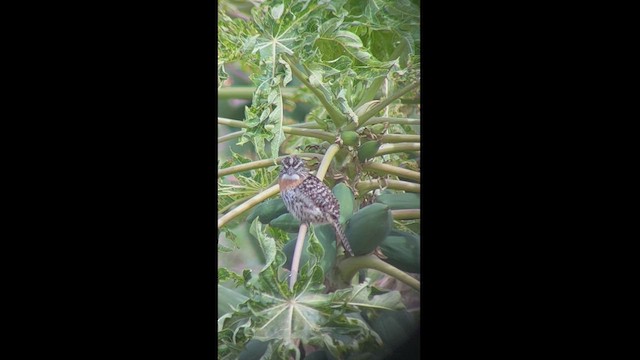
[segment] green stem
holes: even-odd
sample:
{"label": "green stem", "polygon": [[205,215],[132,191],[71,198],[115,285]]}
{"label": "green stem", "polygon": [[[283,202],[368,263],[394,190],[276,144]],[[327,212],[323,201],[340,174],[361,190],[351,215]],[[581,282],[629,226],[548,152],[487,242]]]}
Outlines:
{"label": "green stem", "polygon": [[317,130],[297,127],[283,126],[282,128],[283,132],[287,134],[303,136],[316,138],[327,141],[332,142],[336,140],[336,136],[328,132]]}
{"label": "green stem", "polygon": [[245,197],[234,201],[218,211],[220,214],[224,213],[229,209],[248,200],[249,199],[255,195],[253,194],[250,195]]}
{"label": "green stem", "polygon": [[[420,85],[418,81],[405,87],[397,91],[388,97],[384,99],[382,99],[380,103],[376,105],[370,110],[366,112],[361,116],[359,116],[359,121],[361,124],[365,122],[394,101],[398,99],[402,96],[416,88]],[[362,127],[360,124],[358,128]]]}
{"label": "green stem", "polygon": [[393,153],[413,151],[420,151],[420,143],[398,143],[394,144],[385,144],[380,147],[374,156],[379,156]]}
{"label": "green stem", "polygon": [[332,144],[327,150],[324,155],[322,162],[319,167],[315,176],[322,181],[327,171],[329,166],[335,155],[339,150],[340,148],[338,144]]}
{"label": "green stem", "polygon": [[332,103],[331,105],[330,99],[327,99],[322,92],[313,86],[311,84],[307,76],[301,71],[297,67],[293,62],[287,55],[283,55],[283,59],[290,65],[292,72],[303,84],[313,92],[322,104],[329,114],[337,128],[346,122],[346,116],[339,111]]}
{"label": "green stem", "polygon": [[230,221],[241,214],[259,204],[263,201],[279,193],[280,189],[278,184],[277,184],[257,194],[253,197],[237,207],[230,211],[226,214],[219,218],[217,222],[218,230]]}
{"label": "green stem", "polygon": [[291,127],[300,128],[317,129],[321,129],[322,127],[318,124],[315,122],[307,122],[305,123],[300,123],[288,125],[287,126]]}
{"label": "green stem", "polygon": [[[269,159],[259,160],[241,164],[218,170],[218,177],[226,176],[231,174],[249,170],[273,166],[277,163],[280,163],[282,159],[287,156],[282,156],[275,159]],[[324,155],[312,153],[302,153],[297,156],[304,157],[315,157],[320,158]]]}
{"label": "green stem", "polygon": [[395,143],[416,142],[420,142],[420,135],[404,134],[387,134],[382,136],[381,141],[383,143]]}
{"label": "green stem", "polygon": [[233,127],[244,128],[249,128],[250,126],[246,123],[242,121],[225,118],[219,117],[218,116],[217,121],[218,125],[225,125]]}
{"label": "green stem", "polygon": [[347,284],[351,283],[351,279],[355,276],[360,269],[365,269],[367,268],[379,271],[393,277],[418,291],[420,290],[420,282],[406,273],[399,269],[381,260],[376,255],[368,255],[362,256],[349,257],[339,262],[337,266],[342,278]]}
{"label": "green stem", "polygon": [[420,219],[420,209],[401,209],[399,210],[391,210],[392,216],[394,220],[409,220]]}
{"label": "green stem", "polygon": [[[284,133],[295,135],[311,137],[320,139],[331,142],[335,141],[336,136],[328,132],[312,129],[312,127],[320,127],[316,124],[302,126],[302,123],[289,126],[283,126],[282,129]],[[218,125],[225,125],[233,127],[246,128],[250,128],[245,122],[224,118],[218,118]],[[240,134],[230,138],[231,133],[218,139],[218,142],[226,141],[236,137],[240,137],[242,134],[240,131]]]}
{"label": "green stem", "polygon": [[[240,86],[236,87],[227,87],[218,89],[218,100],[239,99],[243,99],[252,100],[256,87],[246,86],[243,87]],[[283,97],[293,97],[294,93],[297,89],[295,88],[281,88]]]}
{"label": "green stem", "polygon": [[420,192],[420,184],[397,180],[365,180],[357,182],[356,186],[357,189],[360,194],[364,194],[369,191],[384,187],[385,186],[390,189],[401,190],[418,193]]}
{"label": "green stem", "polygon": [[[218,120],[218,125],[224,125],[232,127],[245,128],[251,127],[246,123],[242,121],[219,117],[218,116],[217,122]],[[307,123],[300,123],[288,125],[286,127],[295,128],[315,129],[319,129],[322,127],[320,125],[314,122],[309,122]]]}
{"label": "green stem", "polygon": [[370,170],[374,171],[378,173],[386,174],[390,174],[406,178],[420,182],[420,172],[414,171],[391,165],[380,163],[369,162],[362,167],[366,170]]}
{"label": "green stem", "polygon": [[290,285],[290,289],[293,290],[295,283],[297,279],[299,266],[302,252],[308,225],[303,223],[300,226],[293,255],[291,269]]}
{"label": "green stem", "polygon": [[[359,102],[354,108],[358,108],[367,102],[373,99],[380,88],[383,82],[386,78],[386,76],[380,76],[372,81],[371,85],[367,87],[363,96]],[[402,41],[398,47],[393,52],[389,59],[392,60],[397,59],[404,50],[407,45],[406,41]]]}
{"label": "green stem", "polygon": [[421,125],[420,119],[408,118],[383,117],[373,117],[361,125],[363,127],[376,124],[383,123],[396,124],[417,125]]}
{"label": "green stem", "polygon": [[220,143],[224,142],[237,138],[241,137],[244,132],[245,131],[238,131],[236,132],[230,133],[225,135],[218,138],[217,142]]}

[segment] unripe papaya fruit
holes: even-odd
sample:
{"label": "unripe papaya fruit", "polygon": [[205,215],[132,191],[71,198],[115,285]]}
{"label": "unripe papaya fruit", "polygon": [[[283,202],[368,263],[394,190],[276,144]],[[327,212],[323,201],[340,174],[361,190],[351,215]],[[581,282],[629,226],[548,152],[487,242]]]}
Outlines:
{"label": "unripe papaya fruit", "polygon": [[263,224],[268,224],[274,219],[283,214],[288,212],[282,198],[278,197],[264,202],[256,206],[251,214],[248,216],[247,221],[251,224],[255,218],[259,216],[259,221]]}
{"label": "unripe papaya fruit", "polygon": [[420,196],[415,193],[385,193],[378,196],[375,200],[376,203],[380,203],[388,205],[390,209],[394,210],[405,209],[420,209]]}
{"label": "unripe papaya fruit", "polygon": [[388,205],[377,203],[373,203],[357,211],[347,223],[345,230],[345,234],[353,251],[356,256],[368,254],[374,251],[377,246],[384,240],[392,229],[393,221],[392,215]]}
{"label": "unripe papaya fruit", "polygon": [[345,131],[341,132],[340,136],[344,144],[351,146],[357,146],[359,141],[359,137],[357,132],[353,131]]}
{"label": "unripe papaya fruit", "polygon": [[287,232],[293,233],[294,232],[298,232],[300,225],[300,221],[295,218],[292,214],[287,212],[272,220],[269,225],[273,227],[279,228]]}
{"label": "unripe papaya fruit", "polygon": [[382,260],[404,271],[414,273],[420,273],[420,239],[419,237],[409,233],[399,231],[394,229],[384,240],[380,245],[382,252],[387,258]]}
{"label": "unripe papaya fruit", "polygon": [[336,197],[340,205],[340,223],[343,224],[352,216],[355,208],[355,199],[354,195],[349,187],[344,183],[340,183],[333,187],[332,192]]}
{"label": "unripe papaya fruit", "polygon": [[373,141],[368,141],[362,144],[358,149],[358,159],[362,162],[363,162],[368,159],[374,157],[381,145],[382,144],[378,141],[372,140]]}

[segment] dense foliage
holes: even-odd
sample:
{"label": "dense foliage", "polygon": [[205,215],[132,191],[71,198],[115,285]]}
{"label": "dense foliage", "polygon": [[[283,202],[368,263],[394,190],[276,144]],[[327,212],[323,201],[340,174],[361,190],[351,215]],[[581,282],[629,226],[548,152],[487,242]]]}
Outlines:
{"label": "dense foliage", "polygon": [[[264,1],[218,1],[218,77],[219,99],[250,99],[241,119],[218,118],[218,125],[241,129],[218,138],[220,145],[234,141],[235,150],[250,147],[250,151],[230,151],[230,157],[218,163],[218,252],[229,256],[240,250],[238,244],[245,238],[258,249],[260,269],[236,271],[225,265],[218,268],[218,358],[223,359],[295,358],[382,359],[402,344],[419,325],[420,254],[420,193],[419,6],[409,0],[325,1],[268,0]],[[346,258],[336,246],[335,235],[324,226],[311,226],[308,232],[291,218],[278,199],[278,163],[284,154],[297,153],[333,191],[342,206],[340,220],[357,255]],[[248,74],[253,87],[234,87],[232,70]]]}

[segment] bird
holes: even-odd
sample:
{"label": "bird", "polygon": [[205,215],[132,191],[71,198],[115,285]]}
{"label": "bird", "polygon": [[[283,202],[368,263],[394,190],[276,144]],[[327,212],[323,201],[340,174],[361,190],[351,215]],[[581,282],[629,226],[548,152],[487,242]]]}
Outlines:
{"label": "bird", "polygon": [[291,155],[283,158],[282,165],[278,180],[281,196],[286,207],[289,212],[302,223],[307,224],[332,224],[336,234],[337,246],[341,243],[349,255],[354,256],[353,252],[344,232],[343,231],[339,222],[340,208],[338,200],[331,191],[322,181],[312,174],[310,174],[302,159],[295,155]]}

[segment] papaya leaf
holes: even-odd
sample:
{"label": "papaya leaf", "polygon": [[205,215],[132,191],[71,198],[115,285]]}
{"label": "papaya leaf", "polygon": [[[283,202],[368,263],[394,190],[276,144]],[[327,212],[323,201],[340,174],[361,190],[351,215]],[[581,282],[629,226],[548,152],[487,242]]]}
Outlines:
{"label": "papaya leaf", "polygon": [[249,299],[238,306],[237,311],[223,318],[219,324],[219,346],[230,351],[236,346],[240,347],[251,339],[266,342],[272,342],[277,350],[282,353],[295,352],[293,345],[300,341],[321,346],[338,358],[347,354],[382,345],[380,338],[358,314],[364,309],[371,311],[404,309],[398,291],[385,292],[374,288],[367,283],[328,294],[322,294],[323,283],[322,269],[316,263],[322,251],[318,241],[310,246],[311,265],[303,267],[299,279],[293,292],[289,291],[286,279],[278,279],[276,267],[281,265],[277,258],[269,267],[260,273],[256,282],[251,286]]}

